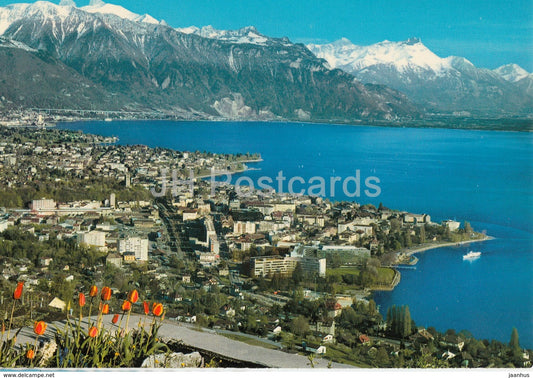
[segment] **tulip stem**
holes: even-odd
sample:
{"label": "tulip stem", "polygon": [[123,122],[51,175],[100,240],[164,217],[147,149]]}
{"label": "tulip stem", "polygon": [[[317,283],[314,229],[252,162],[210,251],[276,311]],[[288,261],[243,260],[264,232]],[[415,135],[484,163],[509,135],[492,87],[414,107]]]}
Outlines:
{"label": "tulip stem", "polygon": [[32,359],[31,366],[29,367],[33,367],[34,366],[34,362],[37,354],[37,344],[39,336],[38,334],[35,339],[33,348],[34,354],[34,358]]}
{"label": "tulip stem", "polygon": [[91,317],[91,313],[93,302],[93,298],[91,298],[89,309],[88,316],[88,330],[89,330],[91,326],[91,321],[90,323]]}
{"label": "tulip stem", "polygon": [[9,327],[8,330],[7,339],[9,342],[10,337],[10,333],[12,325],[13,316],[14,314],[15,304],[16,300],[14,300],[12,306],[11,314],[10,319]]}
{"label": "tulip stem", "polygon": [[125,331],[127,334],[128,330],[129,321],[131,310],[131,308],[128,312],[127,320],[126,321]]}
{"label": "tulip stem", "polygon": [[78,322],[77,333],[77,344],[79,343],[80,333],[81,335],[82,321],[82,307],[80,306],[79,323]]}
{"label": "tulip stem", "polygon": [[121,327],[124,316],[124,312],[120,318],[120,322],[119,320],[116,333],[116,335],[120,337]]}
{"label": "tulip stem", "polygon": [[100,320],[102,317],[102,312],[104,303],[101,301],[100,300],[99,311],[99,312],[96,323],[96,326],[99,330],[100,326]]}

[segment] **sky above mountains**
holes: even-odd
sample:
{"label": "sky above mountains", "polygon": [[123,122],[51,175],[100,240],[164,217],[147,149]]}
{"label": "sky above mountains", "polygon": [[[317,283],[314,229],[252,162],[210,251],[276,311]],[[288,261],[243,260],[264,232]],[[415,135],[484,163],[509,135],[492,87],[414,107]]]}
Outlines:
{"label": "sky above mountains", "polygon": [[[147,13],[160,20],[164,19],[170,26],[178,27],[211,25],[218,29],[236,29],[250,25],[256,26],[261,33],[275,37],[288,36],[293,42],[314,43],[327,43],[345,37],[360,45],[367,45],[386,40],[399,41],[414,37],[420,38],[425,45],[441,57],[453,55],[466,57],[478,67],[494,68],[509,63],[516,63],[528,71],[533,73],[533,2],[529,0],[468,0],[429,1],[389,0],[268,0],[159,0],[150,2],[142,0],[113,0],[108,2],[122,6],[138,14]],[[89,0],[77,0],[77,6],[89,5]],[[0,0],[1,7],[18,1]]]}

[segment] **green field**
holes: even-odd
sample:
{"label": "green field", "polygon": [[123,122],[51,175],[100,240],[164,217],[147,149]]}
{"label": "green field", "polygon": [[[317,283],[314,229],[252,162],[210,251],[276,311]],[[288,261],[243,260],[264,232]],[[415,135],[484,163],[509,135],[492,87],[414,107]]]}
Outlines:
{"label": "green field", "polygon": [[[355,281],[359,276],[360,272],[360,268],[356,267],[339,267],[341,268],[328,269],[326,274],[329,276],[337,276],[339,282],[343,282],[343,276],[345,279],[350,277],[351,275]],[[378,270],[378,274],[376,278],[376,284],[381,285],[389,285],[391,284],[395,274],[395,271],[391,268],[380,267]],[[352,286],[351,283],[347,285]]]}

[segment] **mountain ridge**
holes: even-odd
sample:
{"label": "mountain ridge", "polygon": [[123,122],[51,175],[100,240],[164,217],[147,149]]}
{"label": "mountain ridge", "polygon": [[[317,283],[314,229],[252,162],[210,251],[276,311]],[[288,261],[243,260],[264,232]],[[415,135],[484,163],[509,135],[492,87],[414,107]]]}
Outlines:
{"label": "mountain ridge", "polygon": [[[385,41],[367,46],[358,46],[345,39],[322,45],[308,44],[307,47],[318,57],[325,59],[331,68],[338,68],[350,73],[362,82],[369,83],[383,84],[407,94],[410,98],[434,112],[467,112],[479,115],[529,114],[533,105],[533,98],[529,92],[502,76],[501,71],[478,68],[465,58],[453,56],[442,58],[436,55],[417,38],[412,38],[406,41],[395,42]],[[526,70],[520,69],[523,77]]]}
{"label": "mountain ridge", "polygon": [[[495,70],[479,69],[464,57],[439,58],[416,37],[400,42],[385,41],[369,46],[357,46],[345,38],[327,45],[293,43],[287,38],[273,38],[260,33],[253,25],[234,30],[216,30],[213,26],[173,28],[147,14],[139,15],[120,6],[93,0],[88,6],[77,8],[73,0],[62,0],[59,5],[43,1],[27,4],[13,4],[0,8],[0,35],[15,48],[18,43],[39,53],[39,59],[49,55],[54,64],[66,66],[94,85],[99,96],[93,99],[95,107],[113,106],[125,110],[137,109],[184,117],[243,119],[279,119],[338,122],[419,119],[425,112],[485,116],[528,115],[533,101],[533,78],[517,65],[506,65]],[[70,89],[77,75],[67,75],[63,78],[55,76],[57,81],[65,80],[64,86]],[[31,73],[29,64],[40,60],[25,59],[27,74]],[[48,106],[48,95],[42,94],[42,105]],[[68,104],[77,105],[71,97]],[[23,106],[24,102],[12,101]]]}
{"label": "mountain ridge", "polygon": [[[124,109],[137,109],[158,111],[167,114],[199,114],[203,117],[225,117],[235,119],[284,119],[349,121],[379,119],[389,120],[418,117],[421,113],[404,94],[382,86],[364,85],[342,70],[330,70],[302,44],[295,44],[284,38],[280,39],[262,36],[252,27],[239,32],[224,32],[220,38],[208,38],[192,33],[183,33],[162,23],[143,22],[136,14],[124,12],[121,8],[109,7],[101,2],[92,2],[90,12],[74,7],[68,2],[61,6],[41,1],[33,4],[16,4],[0,8],[0,35],[50,55],[120,100]],[[261,44],[238,40],[245,31],[248,38],[263,39]],[[100,99],[94,99],[96,107]]]}

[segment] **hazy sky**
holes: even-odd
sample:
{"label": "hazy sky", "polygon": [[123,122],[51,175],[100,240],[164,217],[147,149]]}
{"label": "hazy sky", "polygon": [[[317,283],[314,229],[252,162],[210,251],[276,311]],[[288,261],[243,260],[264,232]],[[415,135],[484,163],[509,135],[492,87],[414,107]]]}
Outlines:
{"label": "hazy sky", "polygon": [[[494,68],[507,63],[516,63],[533,73],[533,0],[448,0],[444,1],[430,0],[257,0],[114,0],[109,2],[121,5],[136,13],[148,13],[158,19],[164,19],[171,26],[178,27],[211,25],[219,29],[235,29],[253,24],[264,34],[277,37],[286,36],[295,42],[330,42],[345,37],[357,44],[372,44],[386,39],[394,41],[406,40],[410,37],[420,37],[423,43],[441,57],[452,55],[464,56],[479,67]],[[77,0],[77,6],[87,5],[89,0]],[[0,0],[0,6],[16,2]]]}

